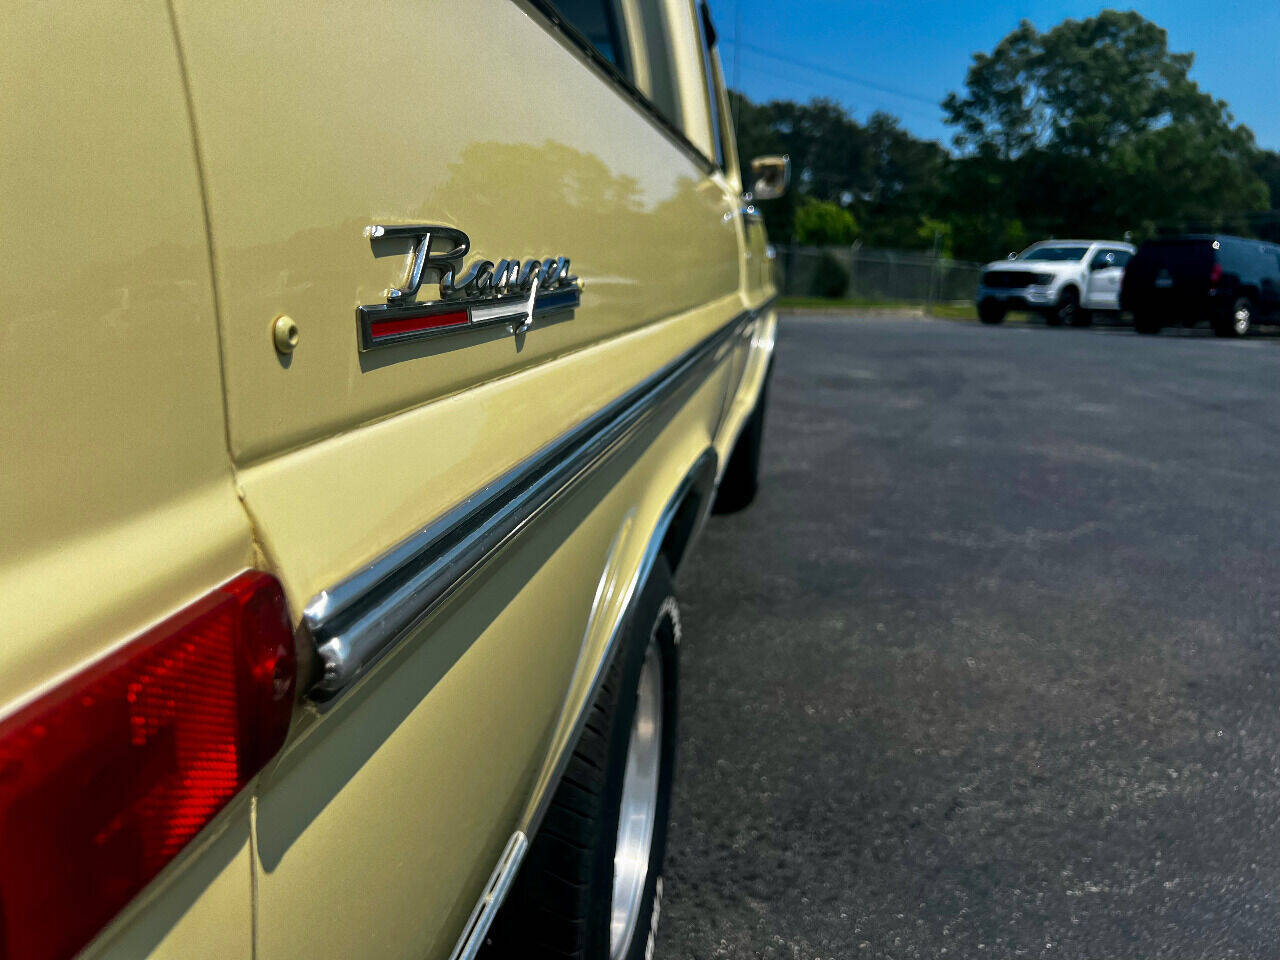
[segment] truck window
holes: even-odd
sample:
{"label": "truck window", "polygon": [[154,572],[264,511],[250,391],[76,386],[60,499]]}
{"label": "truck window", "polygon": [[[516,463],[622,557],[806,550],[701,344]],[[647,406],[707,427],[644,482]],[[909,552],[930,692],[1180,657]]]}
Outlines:
{"label": "truck window", "polygon": [[642,22],[643,42],[648,61],[649,87],[645,92],[655,107],[672,123],[678,127],[681,123],[681,114],[678,91],[671,48],[670,32],[664,0],[639,0],[638,7]]}
{"label": "truck window", "polygon": [[1017,259],[1028,261],[1057,262],[1075,262],[1083,260],[1087,253],[1089,247],[1073,246],[1058,246],[1046,245],[1031,248],[1019,255]]}
{"label": "truck window", "polygon": [[1250,273],[1250,264],[1246,249],[1233,238],[1219,237],[1214,242],[1217,253],[1215,259],[1226,270],[1237,275]]}
{"label": "truck window", "polygon": [[578,32],[606,59],[625,75],[629,76],[629,69],[625,55],[625,45],[622,30],[622,18],[614,0],[555,0],[554,8],[564,22]]}
{"label": "truck window", "polygon": [[1092,260],[1090,265],[1093,270],[1103,269],[1109,267],[1125,267],[1132,256],[1127,251],[1116,249],[1102,249],[1097,252]]}

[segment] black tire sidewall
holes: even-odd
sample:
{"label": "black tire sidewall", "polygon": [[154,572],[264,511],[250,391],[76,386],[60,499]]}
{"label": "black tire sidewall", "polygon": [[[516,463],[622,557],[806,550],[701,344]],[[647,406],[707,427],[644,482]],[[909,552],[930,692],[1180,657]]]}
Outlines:
{"label": "black tire sidewall", "polygon": [[[659,895],[674,777],[678,729],[678,657],[679,615],[671,585],[671,574],[665,559],[660,556],[638,599],[627,628],[619,674],[620,693],[616,713],[611,724],[604,804],[607,814],[602,824],[596,875],[611,879],[628,747],[636,709],[639,678],[651,637],[657,640],[661,655],[663,712],[661,754],[655,824],[640,911],[632,941],[626,955],[627,960],[641,960],[646,954],[649,939],[656,933],[655,904],[661,914]],[[609,957],[609,923],[612,905],[612,882],[598,885],[592,893],[588,917],[594,931],[589,956]]]}
{"label": "black tire sidewall", "polygon": [[981,322],[990,325],[997,325],[1003,323],[1006,317],[1007,311],[1002,305],[990,300],[986,300],[979,304],[978,309],[978,316]]}
{"label": "black tire sidewall", "polygon": [[1134,315],[1134,328],[1137,333],[1146,335],[1150,335],[1159,333],[1161,328],[1160,324],[1150,316],[1144,313],[1139,313]]}
{"label": "black tire sidewall", "polygon": [[614,858],[627,754],[636,707],[638,683],[651,636],[658,639],[663,674],[662,737],[655,823],[640,911],[626,960],[643,958],[654,929],[654,907],[664,859],[678,736],[677,718],[679,613],[671,586],[672,574],[664,556],[659,555],[635,599],[617,638],[617,646],[589,708],[587,721],[560,782],[556,785],[543,822],[532,838],[524,864],[479,956],[487,960],[563,959],[605,960],[609,957]]}
{"label": "black tire sidewall", "polygon": [[[1079,294],[1074,287],[1067,286],[1060,294],[1057,304],[1045,313],[1046,321],[1050,326],[1060,326],[1066,323],[1074,324],[1080,308]],[[1064,316],[1063,311],[1069,301],[1073,306],[1070,316]]]}
{"label": "black tire sidewall", "polygon": [[746,421],[731,453],[720,482],[713,506],[713,512],[717,514],[733,513],[744,509],[753,502],[759,490],[760,469],[762,460],[763,438],[770,388],[773,372],[773,358],[770,358],[756,405]]}

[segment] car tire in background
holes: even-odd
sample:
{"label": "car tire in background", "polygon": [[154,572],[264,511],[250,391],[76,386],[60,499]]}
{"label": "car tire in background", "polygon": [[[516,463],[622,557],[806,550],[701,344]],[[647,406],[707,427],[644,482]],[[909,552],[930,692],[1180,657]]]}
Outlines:
{"label": "car tire in background", "polygon": [[1142,311],[1134,314],[1134,328],[1136,333],[1144,335],[1154,335],[1160,333],[1163,325],[1149,312]]}
{"label": "car tire in background", "polygon": [[984,300],[978,306],[978,317],[982,323],[994,325],[1002,323],[1006,319],[1007,311],[1004,305],[994,300]]}
{"label": "car tire in background", "polygon": [[743,428],[732,452],[719,485],[712,510],[718,514],[732,513],[742,510],[752,503],[758,491],[764,426],[769,390],[773,369],[771,359],[756,405]]}
{"label": "car tire in background", "polygon": [[1070,321],[1072,325],[1078,328],[1082,328],[1091,327],[1094,322],[1094,315],[1093,311],[1082,308],[1078,308],[1073,319]]}
{"label": "car tire in background", "polygon": [[1235,298],[1230,309],[1214,319],[1213,328],[1215,335],[1222,337],[1241,337],[1247,335],[1253,327],[1254,309],[1252,299],[1244,294]]}
{"label": "car tire in background", "polygon": [[674,768],[676,740],[679,616],[667,561],[660,555],[632,610],[619,647],[589,711],[580,738],[512,888],[479,955],[483,959],[640,960],[651,955],[661,903],[662,871]]}
{"label": "car tire in background", "polygon": [[1074,286],[1065,286],[1059,295],[1058,303],[1047,311],[1045,315],[1047,323],[1051,326],[1060,326],[1064,324],[1075,325],[1079,314],[1079,294]]}

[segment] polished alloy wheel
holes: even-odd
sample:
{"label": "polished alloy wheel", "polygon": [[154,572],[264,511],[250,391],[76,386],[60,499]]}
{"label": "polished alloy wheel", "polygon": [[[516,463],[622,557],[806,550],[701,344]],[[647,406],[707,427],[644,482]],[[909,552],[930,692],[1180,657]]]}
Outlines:
{"label": "polished alloy wheel", "polygon": [[1248,333],[1251,325],[1251,306],[1247,300],[1242,298],[1236,303],[1233,315],[1233,327],[1234,331],[1237,336],[1243,336]]}
{"label": "polished alloy wheel", "polygon": [[637,686],[637,699],[625,769],[615,850],[610,933],[610,959],[619,960],[626,955],[636,931],[650,862],[657,811],[662,755],[663,669],[661,651],[656,640],[650,639]]}

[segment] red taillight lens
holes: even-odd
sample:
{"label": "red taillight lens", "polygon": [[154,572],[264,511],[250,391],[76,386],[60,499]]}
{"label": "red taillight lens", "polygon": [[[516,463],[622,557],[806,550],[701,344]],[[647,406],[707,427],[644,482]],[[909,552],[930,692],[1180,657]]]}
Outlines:
{"label": "red taillight lens", "polygon": [[1210,285],[1215,286],[1219,283],[1223,275],[1223,266],[1219,263],[1214,263],[1211,268],[1210,275]]}
{"label": "red taillight lens", "polygon": [[253,571],[237,577],[0,723],[0,960],[50,960],[72,956],[160,870],[279,749],[289,728],[296,674],[294,644],[280,584],[271,576]]}

